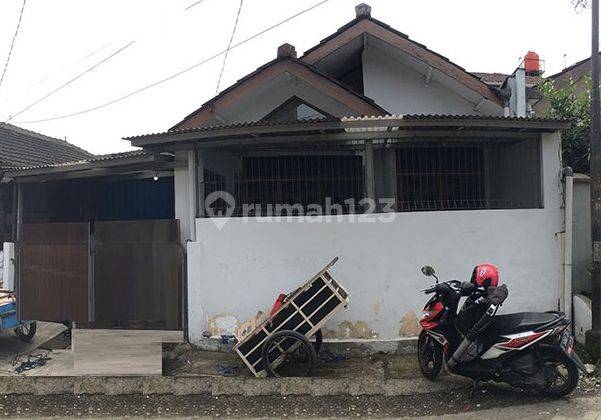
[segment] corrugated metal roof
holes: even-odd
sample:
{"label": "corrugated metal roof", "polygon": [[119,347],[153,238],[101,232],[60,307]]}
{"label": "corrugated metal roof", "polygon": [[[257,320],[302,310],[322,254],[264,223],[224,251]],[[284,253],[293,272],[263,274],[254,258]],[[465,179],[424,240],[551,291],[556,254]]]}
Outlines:
{"label": "corrugated metal roof", "polygon": [[566,123],[570,120],[535,117],[524,118],[522,117],[510,117],[475,115],[428,114],[427,114],[409,114],[405,115],[395,115],[355,117],[351,116],[338,119],[312,119],[290,122],[270,122],[266,121],[244,122],[226,125],[211,126],[191,128],[126,137],[124,140],[136,140],[153,137],[166,137],[179,134],[207,132],[249,127],[276,127],[290,125],[309,125],[317,123],[347,121],[366,121],[398,119],[403,121],[420,120],[438,120],[469,121],[514,122],[518,123],[523,122],[548,123]]}
{"label": "corrugated metal roof", "polygon": [[65,167],[90,163],[123,159],[128,159],[134,157],[144,156],[153,154],[154,153],[142,150],[135,150],[131,151],[100,155],[93,155],[93,158],[69,161],[60,163],[24,166],[15,167],[13,166],[2,166],[0,169],[9,172],[23,171],[26,170],[48,168],[54,168]]}
{"label": "corrugated metal roof", "polygon": [[5,167],[17,167],[43,165],[60,163],[91,158],[94,155],[64,140],[58,139],[27,130],[8,123],[0,123],[0,166]]}

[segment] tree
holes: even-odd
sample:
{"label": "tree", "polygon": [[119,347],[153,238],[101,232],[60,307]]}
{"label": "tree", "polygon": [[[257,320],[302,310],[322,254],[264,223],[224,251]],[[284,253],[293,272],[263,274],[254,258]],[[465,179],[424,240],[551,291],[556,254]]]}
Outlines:
{"label": "tree", "polygon": [[570,166],[577,173],[589,173],[590,167],[590,130],[591,126],[590,105],[590,95],[591,79],[588,75],[582,83],[576,84],[571,78],[566,86],[557,89],[553,80],[549,79],[542,83],[540,89],[548,103],[545,117],[567,119],[571,121],[570,127],[562,131],[562,154],[563,166]]}

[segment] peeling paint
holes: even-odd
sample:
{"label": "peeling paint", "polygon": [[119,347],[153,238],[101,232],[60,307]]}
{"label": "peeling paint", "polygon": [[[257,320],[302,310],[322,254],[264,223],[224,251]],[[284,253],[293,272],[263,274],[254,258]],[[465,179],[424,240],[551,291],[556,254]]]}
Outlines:
{"label": "peeling paint", "polygon": [[337,338],[348,338],[371,339],[378,338],[379,334],[374,330],[370,328],[366,322],[362,321],[358,321],[353,324],[352,322],[348,321],[342,321],[338,326],[338,331]]}
{"label": "peeling paint", "polygon": [[213,336],[217,336],[225,334],[235,334],[237,330],[239,323],[238,318],[233,315],[226,314],[209,318],[209,330]]}
{"label": "peeling paint", "polygon": [[415,311],[410,311],[405,314],[405,316],[401,319],[400,324],[399,337],[414,337],[418,336],[421,330]]}

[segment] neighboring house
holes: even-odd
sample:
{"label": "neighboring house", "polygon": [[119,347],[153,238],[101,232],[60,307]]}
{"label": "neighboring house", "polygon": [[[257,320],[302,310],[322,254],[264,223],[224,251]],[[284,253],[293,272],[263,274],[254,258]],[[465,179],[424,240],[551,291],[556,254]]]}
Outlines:
{"label": "neighboring house", "polygon": [[[202,344],[205,330],[214,335],[233,333],[239,324],[270,305],[281,291],[290,292],[337,255],[341,257],[333,272],[351,293],[350,306],[327,325],[326,337],[390,340],[414,336],[419,332],[417,319],[426,298],[420,291],[432,282],[421,275],[421,265],[434,265],[441,278],[467,280],[475,264],[489,261],[498,265],[511,293],[504,310],[557,310],[563,273],[562,241],[563,221],[559,130],[567,126],[564,121],[503,116],[526,111],[526,78],[504,91],[371,16],[369,5],[357,5],[357,17],[298,58],[293,46],[286,44],[278,49],[277,58],[236,82],[165,132],[129,138],[132,144],[149,151],[175,153],[178,161],[187,159],[187,166],[175,165],[175,216],[180,222],[182,242],[187,242],[187,325],[191,343]],[[352,204],[367,198],[376,201],[371,214]],[[277,206],[285,208],[284,217],[269,217]]]}
{"label": "neighboring house", "polygon": [[[556,74],[546,77],[545,79],[553,82],[556,88],[560,89],[571,83],[576,84],[575,93],[578,94],[583,93],[590,89],[586,82],[587,77],[589,77],[591,73],[591,63],[590,56],[569,66]],[[543,115],[548,107],[548,103],[544,97],[535,104],[534,108],[537,114]]]}
{"label": "neighboring house", "polygon": [[[92,154],[66,141],[50,137],[9,124],[0,122],[0,171],[4,172],[11,169],[26,166],[49,165],[83,160],[91,158]],[[14,216],[13,205],[14,205],[12,185],[3,184],[0,188],[0,243],[11,240],[13,236]]]}

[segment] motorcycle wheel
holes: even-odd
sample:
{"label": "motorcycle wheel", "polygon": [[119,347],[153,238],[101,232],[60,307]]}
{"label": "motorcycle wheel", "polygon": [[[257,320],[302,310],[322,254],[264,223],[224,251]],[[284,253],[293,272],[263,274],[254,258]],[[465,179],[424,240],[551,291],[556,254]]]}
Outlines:
{"label": "motorcycle wheel", "polygon": [[577,387],[579,379],[578,369],[573,361],[561,351],[550,348],[545,348],[542,352],[541,357],[543,365],[543,372],[545,383],[540,390],[541,394],[548,397],[558,398],[569,394]]}
{"label": "motorcycle wheel", "polygon": [[442,367],[443,359],[443,350],[441,345],[423,330],[422,330],[419,336],[417,346],[417,353],[419,365],[423,375],[430,380],[434,380],[438,375]]}

